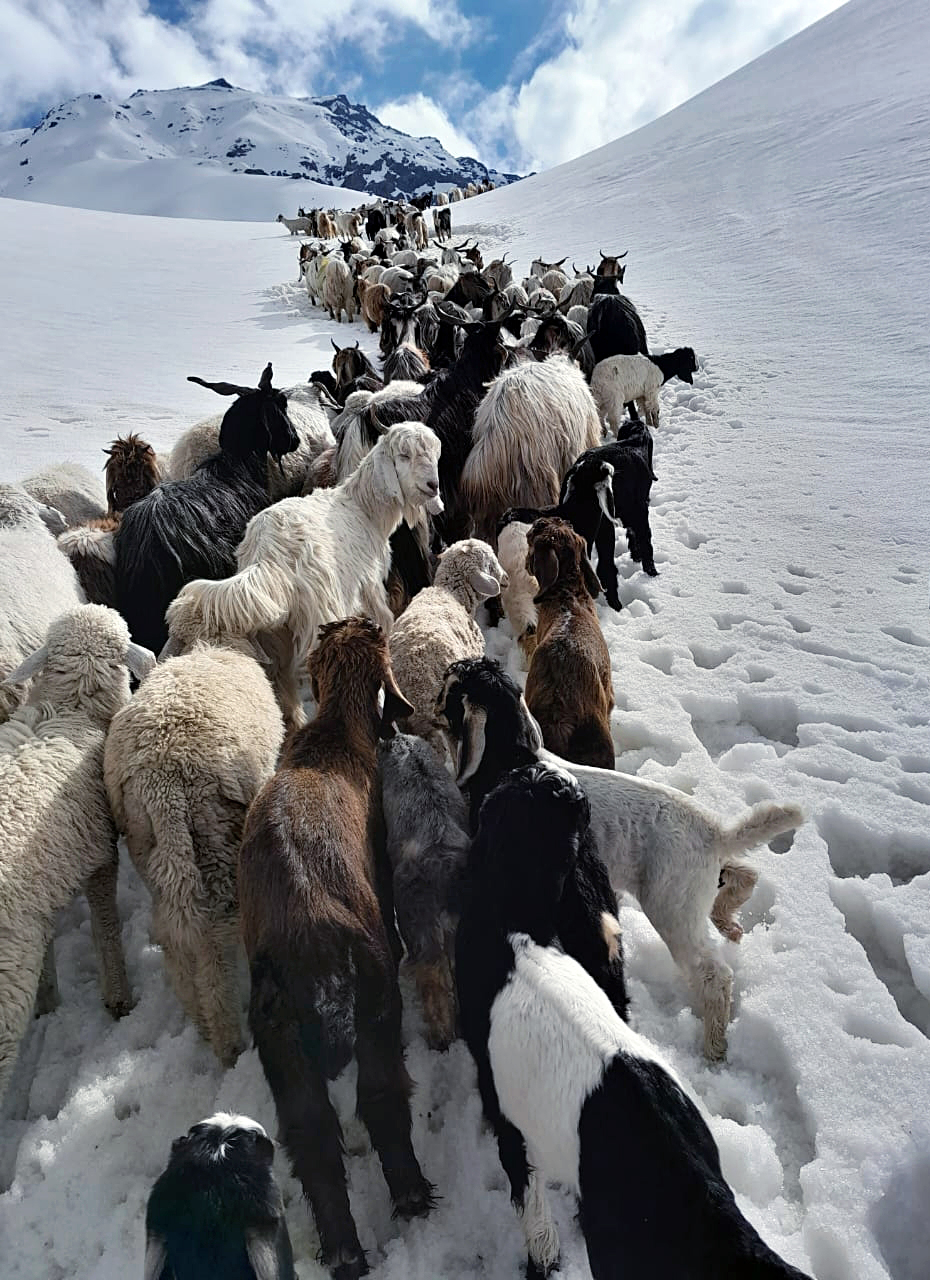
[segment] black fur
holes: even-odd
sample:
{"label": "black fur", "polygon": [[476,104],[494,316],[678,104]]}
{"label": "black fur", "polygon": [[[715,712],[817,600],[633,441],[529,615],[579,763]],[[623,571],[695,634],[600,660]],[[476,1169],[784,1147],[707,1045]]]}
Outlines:
{"label": "black fur", "polygon": [[258,1130],[200,1122],[173,1143],[168,1166],[155,1183],[147,1204],[146,1227],[150,1255],[163,1255],[162,1265],[151,1273],[151,1280],[293,1280],[295,1272],[281,1195],[272,1172],[274,1148],[270,1140]]}
{"label": "black fur", "polygon": [[134,641],[158,653],[167,639],[164,613],[183,585],[195,578],[220,579],[236,572],[235,551],[251,518],[270,503],[267,488],[267,455],[277,459],[296,448],[300,441],[287,415],[287,397],[271,386],[271,365],[267,366],[258,390],[225,383],[204,384],[224,395],[234,394],[238,397],[224,416],[220,432],[220,451],[204,461],[187,480],[165,483],[132,505],[124,515],[114,538],[116,602],[129,627]]}
{"label": "black fur", "polygon": [[[586,326],[588,340],[595,364],[608,357],[620,354],[649,354],[645,330],[640,316],[631,300],[618,292],[600,292],[596,289],[589,306]],[[601,277],[603,281],[611,277]]]}
{"label": "black fur", "polygon": [[[535,737],[518,686],[492,659],[462,659],[448,667],[437,709],[449,725],[449,735],[456,746],[467,738],[466,718],[469,708],[486,712],[483,754],[466,786],[472,828],[480,830],[482,805],[486,797],[515,770],[538,764],[539,737]],[[579,842],[577,859],[566,878],[559,906],[557,933],[565,950],[577,960],[603,988],[620,1016],[626,1018],[627,1002],[621,955],[611,958],[603,936],[601,913],[616,914],[617,898],[586,822],[583,837]],[[526,823],[519,839],[531,852],[537,842],[547,840],[545,829],[535,821]]]}
{"label": "black fur", "polygon": [[[622,423],[616,441],[599,446],[581,455],[574,465],[590,460],[610,462],[614,466],[613,497],[616,517],[624,524],[631,558],[642,563],[644,571],[651,576],[657,576],[649,517],[650,487],[655,477],[652,467],[653,441],[649,428],[641,421]],[[601,552],[599,548],[599,573]]]}
{"label": "black fur", "polygon": [[383,361],[384,380],[386,385],[398,380],[404,380],[418,382],[423,380],[429,371],[429,366],[422,353],[419,349],[405,342],[396,347]]}

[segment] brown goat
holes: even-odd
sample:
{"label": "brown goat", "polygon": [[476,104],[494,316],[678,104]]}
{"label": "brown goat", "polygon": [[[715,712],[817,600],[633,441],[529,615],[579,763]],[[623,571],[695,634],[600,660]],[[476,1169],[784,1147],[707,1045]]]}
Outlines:
{"label": "brown goat", "polygon": [[[422,1174],[411,1143],[410,1084],[401,1047],[401,1002],[396,973],[402,946],[395,929],[390,867],[385,850],[377,756],[378,738],[393,735],[392,720],[412,713],[393,679],[385,636],[377,625],[358,616],[323,626],[307,665],[319,713],[286,741],[279,770],[256,797],[247,815],[239,861],[239,890],[243,936],[251,967],[250,1028],[276,1104],[282,1140],[314,1214],[323,1260],[340,1280],[353,1280],[369,1271],[349,1207],[340,1126],[325,1086],[356,1056],[358,1065],[357,1108],[379,1156],[397,1217],[425,1216],[432,1204],[431,1187]],[[378,711],[379,691],[384,690],[384,710]]]}
{"label": "brown goat", "polygon": [[540,724],[546,748],[572,762],[614,769],[615,755],[609,719],[614,703],[609,652],[600,627],[594,603],[601,586],[587,558],[585,542],[566,521],[549,517],[537,519],[527,534],[528,552],[525,568],[536,577],[540,589],[534,599],[538,609],[536,642],[527,677],[525,695],[528,708]]}
{"label": "brown goat", "polygon": [[72,563],[88,601],[115,607],[115,594],[113,534],[118,527],[123,512],[136,501],[145,496],[160,483],[161,477],[155,450],[135,433],[119,437],[106,449],[105,477],[108,508],[106,516],[65,532],[58,539],[59,547]]}

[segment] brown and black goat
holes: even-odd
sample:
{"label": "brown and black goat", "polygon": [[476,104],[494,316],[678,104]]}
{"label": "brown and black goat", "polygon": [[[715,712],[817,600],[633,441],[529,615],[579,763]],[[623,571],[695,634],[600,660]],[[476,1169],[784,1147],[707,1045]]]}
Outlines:
{"label": "brown and black goat", "polygon": [[616,756],[610,730],[610,714],[614,703],[609,652],[600,627],[594,603],[601,586],[587,558],[584,539],[564,520],[549,517],[536,520],[527,534],[528,552],[526,566],[540,587],[534,601],[538,609],[536,643],[528,673],[525,692],[527,705],[540,726],[546,748],[567,760],[613,770]]}
{"label": "brown and black goat", "polygon": [[247,816],[239,860],[239,887],[243,935],[251,969],[250,1028],[276,1104],[283,1143],[312,1210],[320,1238],[322,1259],[339,1280],[353,1280],[369,1271],[349,1205],[339,1122],[326,1088],[355,1055],[358,1065],[357,1108],[379,1156],[397,1217],[425,1216],[432,1204],[432,1188],[423,1176],[411,1143],[410,1082],[401,1047],[401,999],[396,975],[401,945],[395,929],[390,867],[385,853],[377,754],[378,739],[393,734],[392,721],[413,711],[395,684],[383,631],[367,619],[355,617],[322,626],[307,665],[319,713],[286,741],[279,770],[254,800]]}
{"label": "brown and black goat", "polygon": [[106,449],[105,477],[107,498],[107,515],[66,531],[58,538],[59,547],[73,564],[88,602],[115,607],[116,594],[114,573],[115,559],[113,535],[119,525],[124,511],[135,502],[153,490],[162,481],[155,450],[135,433],[118,438]]}

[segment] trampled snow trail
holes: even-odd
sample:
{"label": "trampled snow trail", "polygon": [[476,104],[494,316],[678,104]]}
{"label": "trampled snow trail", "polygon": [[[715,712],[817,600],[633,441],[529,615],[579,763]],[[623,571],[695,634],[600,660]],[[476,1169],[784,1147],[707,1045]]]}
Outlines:
{"label": "trampled snow trail", "polygon": [[[614,663],[616,767],[674,785],[728,816],[764,797],[800,801],[808,823],[756,855],[763,874],[743,913],[744,941],[729,947],[737,994],[727,1064],[707,1068],[682,976],[632,900],[621,907],[634,1025],[660,1045],[705,1100],[739,1203],[775,1248],[822,1280],[924,1280],[930,1243],[930,682],[926,552],[927,372],[917,359],[930,287],[929,169],[917,163],[930,115],[930,84],[915,75],[930,16],[915,0],[895,6],[857,1],[669,117],[579,162],[455,209],[456,231],[478,235],[486,254],[507,246],[524,270],[535,255],[590,259],[597,248],[630,248],[628,284],[655,347],[693,344],[702,363],[693,388],[676,382],[663,389],[652,519],[659,578],[646,578],[618,543],[622,613],[598,610]],[[360,327],[331,326],[296,287],[296,245],[270,226],[172,222],[0,203],[0,230],[11,253],[5,285],[18,319],[3,360],[3,474],[19,476],[43,460],[72,457],[94,466],[116,430],[139,429],[164,451],[184,426],[215,407],[182,378],[191,372],[250,381],[270,356],[283,386],[329,364],[331,335],[376,346]],[[136,1010],[113,1025],[98,997],[86,906],[76,902],[58,929],[62,1008],[32,1026],[5,1110],[0,1148],[0,1226],[6,1276],[108,1279],[141,1273],[144,1200],[175,1136],[216,1108],[248,1112],[275,1132],[274,1110],[253,1049],[225,1074],[183,1019],[149,939],[147,895],[124,865],[120,904]],[[460,1042],[445,1056],[426,1049],[412,987],[404,985],[408,1066],[416,1083],[414,1144],[442,1199],[427,1222],[392,1223],[385,1185],[352,1112],[351,1082],[337,1086],[349,1134],[353,1210],[378,1279],[518,1275],[520,1240],[493,1145],[482,1132],[471,1063]],[[310,1219],[281,1159],[290,1227],[304,1280],[321,1280]],[[555,1193],[568,1280],[589,1275],[570,1202]],[[523,679],[507,624],[487,633],[489,651]],[[48,273],[50,243],[66,247]]]}

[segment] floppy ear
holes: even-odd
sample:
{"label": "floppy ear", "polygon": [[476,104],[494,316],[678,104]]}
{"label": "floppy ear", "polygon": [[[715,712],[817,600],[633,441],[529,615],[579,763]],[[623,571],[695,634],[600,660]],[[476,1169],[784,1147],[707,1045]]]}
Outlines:
{"label": "floppy ear", "polygon": [[177,638],[169,635],[169,639],[165,643],[160,652],[157,661],[160,663],[170,657],[177,656],[182,652],[182,642]]}
{"label": "floppy ear", "polygon": [[47,646],[43,645],[25,659],[17,668],[6,676],[1,683],[5,686],[10,686],[23,683],[29,679],[41,669],[47,659],[48,653]]}
{"label": "floppy ear", "polygon": [[150,650],[131,641],[126,652],[126,665],[133,676],[140,681],[153,670],[156,664],[156,658]]}
{"label": "floppy ear", "polygon": [[67,530],[68,526],[65,517],[58,508],[37,501],[39,515],[51,534],[56,537]]}
{"label": "floppy ear", "polygon": [[415,710],[414,706],[404,697],[397,685],[390,666],[388,666],[383,680],[384,698],[384,704],[379,735],[382,739],[390,739],[395,735],[394,721],[411,716]]}
{"label": "floppy ear", "polygon": [[586,554],[582,554],[580,561],[580,567],[583,580],[586,587],[592,598],[596,599],[601,590],[601,585],[589,560]]}
{"label": "floppy ear", "polygon": [[540,601],[544,594],[553,587],[559,577],[559,562],[555,550],[549,545],[541,545],[534,548],[529,558],[531,562],[529,566],[539,585],[539,590],[534,599],[534,603]]}
{"label": "floppy ear", "polygon": [[498,595],[500,591],[500,584],[494,577],[480,570],[474,569],[469,576],[469,581],[472,588],[476,593],[485,597],[493,597]]}
{"label": "floppy ear", "polygon": [[165,1280],[174,1273],[169,1265],[166,1243],[163,1237],[149,1230],[147,1234],[146,1249],[144,1264],[144,1280]]}
{"label": "floppy ear", "polygon": [[403,490],[397,470],[396,453],[398,446],[396,439],[392,439],[392,433],[388,431],[381,442],[382,462],[381,472],[384,485],[391,498],[405,506],[405,501]]}
{"label": "floppy ear", "polygon": [[519,744],[529,750],[534,754],[538,753],[544,746],[542,731],[538,723],[530,711],[522,693],[520,699],[521,720],[522,724],[519,739]]}
{"label": "floppy ear", "polygon": [[468,698],[463,697],[463,717],[462,736],[458,746],[458,758],[456,764],[456,782],[461,788],[475,775],[482,761],[486,743],[486,731],[487,711],[482,707],[473,708]]}

